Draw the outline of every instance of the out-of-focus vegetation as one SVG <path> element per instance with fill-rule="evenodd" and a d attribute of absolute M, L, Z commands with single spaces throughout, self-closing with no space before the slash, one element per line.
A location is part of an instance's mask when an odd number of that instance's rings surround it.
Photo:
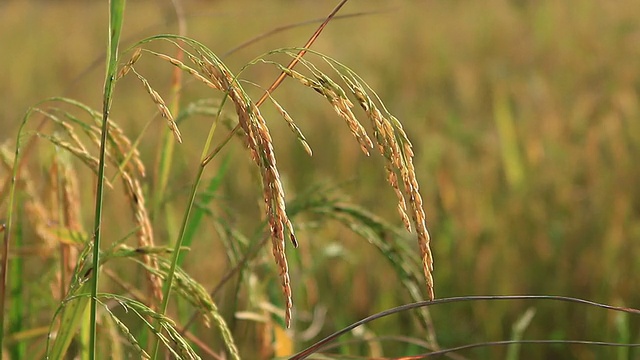
<path fill-rule="evenodd" d="M 343 62 L 362 76 L 403 124 L 415 147 L 416 165 L 433 242 L 436 297 L 482 294 L 544 294 L 565 295 L 618 305 L 640 307 L 640 120 L 640 7 L 635 1 L 422 1 L 418 2 L 351 0 L 341 14 L 382 9 L 380 13 L 332 21 L 313 48 Z M 14 143 L 19 121 L 27 108 L 47 96 L 65 95 L 100 109 L 107 21 L 106 5 L 99 2 L 65 2 L 14 1 L 0 4 L 0 141 Z M 290 251 L 294 301 L 301 324 L 291 336 L 296 349 L 365 316 L 411 300 L 394 271 L 376 248 L 336 223 L 320 224 L 306 217 L 298 235 L 301 248 Z M 313 93 L 288 80 L 275 94 L 307 137 L 315 154 L 309 158 L 274 110 L 265 108 L 288 199 L 308 199 L 313 189 L 335 187 L 342 201 L 354 202 L 401 228 L 393 192 L 387 185 L 380 157 L 365 158 L 336 114 Z M 510 339 L 512 326 L 530 306 L 537 311 L 523 339 L 579 339 L 640 342 L 640 319 L 571 304 L 515 301 L 511 302 L 476 302 L 438 306 L 430 310 L 439 345 L 444 348 L 467 343 Z M 214 218 L 249 237 L 262 230 L 260 181 L 240 140 L 216 158 L 214 169 L 227 168 L 207 219 L 185 259 L 185 269 L 209 290 L 219 282 L 236 256 L 215 232 Z M 244 41 L 283 25 L 324 17 L 333 4 L 325 1 L 236 1 L 200 2 L 184 1 L 189 35 L 222 55 Z M 251 279 L 233 280 L 214 298 L 231 327 L 242 355 L 256 356 L 261 333 L 250 319 L 252 288 L 281 307 L 279 286 L 268 247 L 253 261 Z M 22 331 L 49 327 L 58 294 L 50 289 L 55 280 L 54 259 L 57 251 L 29 239 L 26 229 L 23 247 L 13 248 L 13 257 L 24 262 L 22 294 L 13 294 L 8 303 L 24 301 Z M 205 115 L 180 124 L 185 142 L 177 147 L 168 193 L 163 200 L 174 204 L 153 215 L 157 243 L 166 242 L 175 235 L 209 123 Z M 390 357 L 425 351 L 400 339 L 381 341 L 380 336 L 425 337 L 413 312 L 370 323 L 364 332 L 351 335 L 359 345 L 342 345 L 337 351 L 353 355 Z M 171 2 L 129 2 L 125 19 L 124 47 L 150 34 L 178 32 Z M 118 83 L 112 116 L 134 140 L 156 110 L 143 88 L 131 78 Z M 302 45 L 317 25 L 309 24 L 281 32 L 222 58 L 234 71 L 261 53 L 274 48 Z M 521 358 L 638 358 L 638 352 L 587 346 L 524 345 Z M 126 199 L 113 190 L 105 205 L 107 244 L 132 232 L 131 215 L 121 210 Z M 44 193 L 53 148 L 39 145 L 28 166 L 37 191 Z M 145 57 L 138 66 L 158 90 L 169 96 L 171 66 Z M 157 118 L 139 141 L 141 156 L 152 170 L 165 124 Z M 86 229 L 91 225 L 95 176 L 81 171 L 81 205 Z M 245 75 L 265 87 L 279 74 L 273 68 L 257 67 Z M 492 347 L 460 353 L 471 358 L 501 358 L 506 349 Z M 325 314 L 320 331 L 305 339 L 303 331 L 314 311 Z M 185 87 L 182 101 L 206 96 L 206 90 L 192 82 Z M 218 350 L 217 334 L 199 326 L 191 330 Z M 24 336 L 34 352 L 44 347 L 45 336 Z M 121 277 L 138 269 L 123 264 Z M 397 240 L 415 248 L 412 236 Z M 6 199 L 0 199 L 0 215 L 7 212 Z M 275 337 L 284 343 L 287 338 L 276 329 Z M 259 282 L 248 288 L 237 285 L 243 282 Z M 14 336 L 6 347 L 23 340 Z M 10 172 L 0 169 L 3 182 Z M 150 185 L 158 174 L 147 174 Z M 206 181 L 217 175 L 210 169 Z"/>

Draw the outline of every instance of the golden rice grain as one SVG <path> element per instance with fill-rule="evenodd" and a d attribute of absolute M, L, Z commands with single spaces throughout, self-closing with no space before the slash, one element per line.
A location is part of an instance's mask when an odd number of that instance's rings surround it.
<path fill-rule="evenodd" d="M 138 61 L 141 56 L 141 48 L 136 48 L 130 59 L 121 69 L 118 73 L 116 77 L 116 80 L 121 78 L 125 76 L 132 68 L 134 64 Z"/>

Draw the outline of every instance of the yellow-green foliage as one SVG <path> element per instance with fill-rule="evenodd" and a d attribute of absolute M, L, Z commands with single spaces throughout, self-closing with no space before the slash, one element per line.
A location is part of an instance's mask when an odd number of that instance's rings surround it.
<path fill-rule="evenodd" d="M 385 12 L 333 21 L 313 47 L 349 66 L 368 82 L 403 125 L 414 146 L 416 173 L 420 182 L 435 261 L 436 297 L 482 294 L 559 294 L 636 307 L 640 302 L 640 65 L 640 8 L 635 1 L 394 1 L 352 0 L 341 14 L 373 10 Z M 296 349 L 374 312 L 415 300 L 407 289 L 417 264 L 409 264 L 406 274 L 387 261 L 398 251 L 419 261 L 419 251 L 412 237 L 366 217 L 376 215 L 401 228 L 394 191 L 387 185 L 383 158 L 363 156 L 345 125 L 320 96 L 289 79 L 273 94 L 307 139 L 314 156 L 310 158 L 276 108 L 267 102 L 262 110 L 270 127 L 281 178 L 293 213 L 297 207 L 315 210 L 292 217 L 300 246 L 297 250 L 287 249 L 297 316 L 294 334 L 301 336 L 316 314 L 320 331 L 294 341 Z M 27 108 L 47 96 L 64 95 L 101 109 L 106 35 L 106 5 L 95 1 L 15 2 L 0 5 L 0 141 L 13 143 L 19 121 Z M 200 195 L 196 200 L 208 204 L 208 213 L 184 261 L 184 270 L 209 291 L 261 239 L 263 215 L 259 177 L 240 139 L 234 139 L 204 174 L 204 184 L 217 177 L 215 169 L 228 168 L 212 198 Z M 574 305 L 540 302 L 476 302 L 435 307 L 430 312 L 440 347 L 510 338 L 511 327 L 530 306 L 536 310 L 523 339 L 583 339 L 638 342 L 638 318 L 632 318 L 627 340 L 609 312 Z M 197 39 L 221 56 L 228 50 L 257 35 L 282 25 L 325 17 L 331 5 L 318 1 L 258 1 L 208 2 L 184 1 L 190 38 Z M 286 341 L 268 303 L 283 307 L 274 261 L 265 247 L 213 299 L 230 327 L 241 355 L 252 358 L 271 341 L 270 335 Z M 174 242 L 209 124 L 211 103 L 206 110 L 183 107 L 198 114 L 184 122 L 174 113 L 184 143 L 177 145 L 164 205 L 148 200 L 157 245 Z M 12 251 L 24 261 L 22 297 L 30 314 L 21 326 L 30 357 L 42 355 L 46 336 L 36 330 L 48 327 L 57 305 L 59 290 L 52 291 L 57 253 L 32 239 L 33 232 L 26 228 L 22 245 Z M 116 88 L 112 116 L 137 147 L 147 168 L 145 193 L 157 182 L 156 163 L 166 123 L 157 117 L 142 133 L 158 108 L 131 73 Z M 332 350 L 368 356 L 394 356 L 427 351 L 402 341 L 378 342 L 370 334 L 428 338 L 416 313 L 407 313 L 371 323 L 364 332 L 351 336 L 362 343 Z M 151 34 L 178 32 L 170 2 L 130 2 L 125 19 L 122 49 Z M 105 199 L 103 248 L 136 231 L 119 181 Z M 315 26 L 304 25 L 266 38 L 223 59 L 233 72 L 269 49 L 302 45 Z M 562 347 L 527 345 L 522 348 L 523 358 L 612 358 L 616 350 L 584 346 Z M 174 65 L 145 53 L 136 65 L 167 103 L 171 104 L 170 80 Z M 34 191 L 46 194 L 46 174 L 52 162 L 52 148 L 41 141 L 28 163 Z M 91 227 L 95 175 L 79 163 L 80 200 L 85 230 Z M 250 68 L 244 76 L 266 88 L 279 73 L 276 67 L 264 65 Z M 104 291 L 122 292 L 114 278 L 141 272 L 137 283 L 146 286 L 141 267 L 125 262 L 105 284 Z M 200 322 L 190 330 L 216 351 L 224 350 L 217 327 L 207 328 Z M 191 79 L 182 94 L 183 105 L 206 96 L 209 88 Z M 463 353 L 473 358 L 504 357 L 505 347 Z M 173 311 L 184 325 L 191 312 L 182 302 Z M 395 238 L 400 250 L 376 243 L 383 235 Z M 24 339 L 9 331 L 6 346 Z M 7 167 L 0 167 L 0 188 L 9 174 Z M 324 198 L 315 189 L 340 188 Z M 152 49 L 172 55 L 176 48 L 157 46 Z M 346 202 L 360 204 L 366 212 L 339 205 Z M 0 198 L 0 219 L 7 212 L 6 200 Z M 324 212 L 336 221 L 322 221 Z M 124 309 L 110 310 L 123 318 Z M 257 99 L 262 91 L 249 87 Z M 223 139 L 221 130 L 213 142 Z"/>

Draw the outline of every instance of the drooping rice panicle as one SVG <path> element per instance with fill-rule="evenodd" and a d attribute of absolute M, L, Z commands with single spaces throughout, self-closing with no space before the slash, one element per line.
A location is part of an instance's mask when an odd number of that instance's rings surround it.
<path fill-rule="evenodd" d="M 146 208 L 144 195 L 138 179 L 134 178 L 127 172 L 123 172 L 122 177 L 125 187 L 126 193 L 130 200 L 129 202 L 133 212 L 135 222 L 138 227 L 137 236 L 138 242 L 138 246 L 143 247 L 154 247 L 154 242 L 153 229 Z M 150 272 L 146 273 L 151 292 L 156 299 L 162 300 L 162 280 Z M 143 254 L 143 261 L 152 268 L 158 268 L 157 260 L 147 254 Z"/>
<path fill-rule="evenodd" d="M 245 133 L 245 141 L 250 152 L 252 158 L 260 170 L 263 184 L 263 194 L 272 242 L 272 250 L 275 261 L 279 269 L 279 275 L 283 292 L 285 297 L 285 323 L 290 326 L 293 303 L 288 264 L 285 253 L 285 232 L 288 231 L 289 237 L 294 246 L 297 247 L 297 241 L 292 224 L 286 212 L 284 192 L 278 170 L 271 136 L 265 120 L 257 107 L 244 92 L 226 68 L 215 66 L 212 61 L 201 61 L 211 68 L 206 75 L 212 77 L 228 90 L 228 96 L 235 106 L 241 128 Z"/>
<path fill-rule="evenodd" d="M 133 147 L 130 139 L 126 136 L 122 130 L 115 122 L 111 121 L 110 124 L 110 130 L 109 135 L 114 144 L 121 156 L 118 157 L 122 159 L 117 165 L 121 166 L 124 165 L 124 170 L 131 172 L 135 171 L 143 178 L 146 174 L 145 167 L 141 160 L 139 151 L 137 147 Z"/>
<path fill-rule="evenodd" d="M 37 135 L 48 140 L 52 143 L 68 151 L 79 159 L 84 163 L 92 170 L 97 174 L 98 173 L 97 169 L 99 161 L 85 149 L 82 149 L 74 146 L 68 142 L 59 138 L 60 137 L 39 133 Z"/>
<path fill-rule="evenodd" d="M 148 52 L 160 58 L 169 62 L 173 65 L 186 72 L 193 76 L 194 78 L 203 83 L 209 87 L 218 90 L 222 90 L 219 82 L 213 82 L 201 74 L 196 70 L 188 66 L 181 61 L 170 56 L 152 51 L 146 50 Z"/>
<path fill-rule="evenodd" d="M 179 143 L 182 143 L 182 137 L 180 132 L 165 102 L 162 98 L 157 91 L 154 90 L 146 79 L 135 70 L 135 68 L 131 68 L 136 75 L 138 79 L 142 82 L 146 90 L 152 98 L 162 116 L 167 120 L 168 127 L 173 133 Z"/>
<path fill-rule="evenodd" d="M 271 96 L 268 96 L 274 105 L 276 109 L 284 119 L 291 130 L 296 136 L 299 141 L 309 156 L 312 156 L 312 151 L 304 135 L 300 129 L 295 123 L 287 111 Z"/>
<path fill-rule="evenodd" d="M 430 247 L 430 238 L 426 225 L 426 218 L 413 163 L 413 154 L 412 146 L 400 122 L 385 109 L 377 95 L 368 86 L 363 84 L 360 78 L 348 68 L 324 56 L 321 56 L 336 72 L 346 84 L 351 93 L 366 113 L 371 122 L 374 132 L 377 148 L 380 153 L 387 161 L 385 168 L 387 175 L 387 179 L 394 191 L 398 200 L 397 210 L 407 230 L 411 231 L 411 226 L 407 212 L 410 212 L 416 230 L 427 288 L 429 299 L 434 299 L 433 280 L 433 259 Z M 315 79 L 276 64 L 281 70 L 304 85 L 313 89 L 327 98 L 339 115 L 345 119 L 352 133 L 358 140 L 363 150 L 368 154 L 367 149 L 374 147 L 367 141 L 366 132 L 351 111 L 352 104 L 341 87 L 307 60 L 301 61 L 311 72 Z M 402 178 L 403 190 L 399 187 L 398 174 Z M 377 107 L 374 98 L 381 104 L 383 112 Z M 369 95 L 365 87 L 374 95 Z M 412 210 L 408 211 L 407 202 Z M 294 56 L 290 51 L 285 53 Z"/>

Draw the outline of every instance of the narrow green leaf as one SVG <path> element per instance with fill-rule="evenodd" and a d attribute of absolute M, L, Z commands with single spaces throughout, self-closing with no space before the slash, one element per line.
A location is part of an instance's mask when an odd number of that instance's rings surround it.
<path fill-rule="evenodd" d="M 23 284 L 25 283 L 22 278 L 23 273 L 23 261 L 21 256 L 17 256 L 10 262 L 10 274 L 11 298 L 14 302 L 9 311 L 9 324 L 11 333 L 18 333 L 23 331 L 23 321 L 25 312 L 23 308 L 24 304 L 23 300 Z M 20 341 L 10 346 L 9 350 L 13 359 L 21 359 L 25 357 L 26 351 L 26 342 Z M 20 248 L 23 236 L 23 228 L 22 224 L 23 218 L 21 217 L 17 223 L 15 229 L 14 244 L 16 248 Z"/>
<path fill-rule="evenodd" d="M 126 0 L 110 0 L 110 17 L 107 58 L 106 60 L 107 68 L 103 96 L 103 104 L 101 138 L 95 208 L 94 225 L 93 264 L 100 264 L 100 241 L 102 221 L 102 203 L 103 197 L 106 150 L 108 135 L 109 124 L 108 123 L 113 91 L 115 86 L 115 81 L 118 62 L 118 49 L 123 21 Z M 89 351 L 91 360 L 96 359 L 97 345 L 97 298 L 99 283 L 99 270 L 96 265 L 92 275 L 91 291 L 90 332 Z"/>
<path fill-rule="evenodd" d="M 58 331 L 51 350 L 47 355 L 47 359 L 63 359 L 75 335 L 81 324 L 88 305 L 90 300 L 89 296 L 91 283 L 88 282 L 81 286 L 76 295 L 62 304 L 61 310 L 62 314 Z"/>

